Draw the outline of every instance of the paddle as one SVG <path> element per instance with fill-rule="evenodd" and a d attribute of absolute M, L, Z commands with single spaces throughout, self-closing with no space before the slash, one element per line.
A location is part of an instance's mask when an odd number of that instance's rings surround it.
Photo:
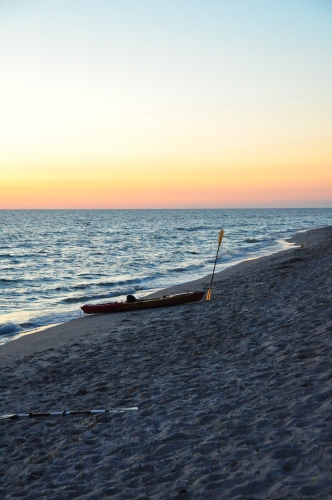
<path fill-rule="evenodd" d="M 90 414 L 91 415 L 105 413 L 113 413 L 138 410 L 138 407 L 120 407 L 120 408 L 96 410 L 67 411 L 40 413 L 24 413 L 14 414 L 0 415 L 0 419 L 16 419 L 22 417 L 35 418 L 39 417 L 52 416 L 56 416 L 79 415 L 86 415 Z"/>
<path fill-rule="evenodd" d="M 214 265 L 213 273 L 212 274 L 211 281 L 209 289 L 207 293 L 206 300 L 211 300 L 212 290 L 212 286 L 215 270 L 217 260 L 220 246 L 223 238 L 224 232 L 224 230 L 222 229 L 219 234 L 218 247 Z"/>

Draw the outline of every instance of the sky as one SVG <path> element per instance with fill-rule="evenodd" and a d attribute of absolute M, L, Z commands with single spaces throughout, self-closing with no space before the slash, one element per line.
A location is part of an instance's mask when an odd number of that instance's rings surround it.
<path fill-rule="evenodd" d="M 0 209 L 59 208 L 200 208 L 270 207 L 332 207 L 332 3 L 328 0 L 152 0 L 0 0 Z"/>

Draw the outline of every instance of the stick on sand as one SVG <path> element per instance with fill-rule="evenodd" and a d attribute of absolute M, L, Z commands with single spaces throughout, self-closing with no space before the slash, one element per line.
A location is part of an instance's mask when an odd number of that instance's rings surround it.
<path fill-rule="evenodd" d="M 0 415 L 0 419 L 16 419 L 22 417 L 35 418 L 39 417 L 54 416 L 81 415 L 89 415 L 105 413 L 113 413 L 129 411 L 134 411 L 138 410 L 138 407 L 119 407 L 121 408 L 111 409 L 92 410 L 72 411 L 55 412 L 37 413 L 24 413 L 14 414 Z"/>

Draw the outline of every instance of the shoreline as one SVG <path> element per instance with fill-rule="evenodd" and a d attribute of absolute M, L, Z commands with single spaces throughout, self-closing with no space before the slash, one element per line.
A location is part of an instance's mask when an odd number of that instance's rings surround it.
<path fill-rule="evenodd" d="M 67 330 L 72 326 L 73 332 L 77 335 L 81 321 L 87 318 L 99 318 L 105 315 L 84 315 L 84 316 L 61 323 L 42 326 L 34 329 L 15 334 L 12 339 L 0 344 L 0 359 L 4 346 L 12 345 L 13 342 L 19 342 L 22 338 L 23 340 L 17 347 L 21 353 L 26 348 L 28 353 L 34 352 L 33 350 L 40 343 L 45 341 L 45 347 L 53 345 L 58 335 L 62 336 L 64 341 L 67 341 L 71 336 Z M 249 267 L 269 260 L 275 256 L 280 256 L 294 250 L 307 241 L 306 233 L 320 229 L 320 228 L 304 230 L 294 234 L 293 236 L 282 241 L 293 246 L 265 256 L 249 258 L 239 262 L 223 270 L 216 272 L 214 276 L 214 283 L 226 279 L 233 274 L 244 271 Z M 207 292 L 209 286 L 212 273 L 200 278 L 169 287 L 163 288 L 155 292 L 148 293 L 144 298 L 157 298 L 166 294 L 169 295 L 190 291 L 203 290 L 205 287 Z M 12 357 L 12 352 L 16 347 L 12 349 L 5 348 L 5 352 Z M 39 335 L 32 339 L 25 339 L 30 336 Z M 126 313 L 116 313 L 116 315 L 110 315 L 113 317 L 119 314 L 128 314 Z M 44 335 L 48 335 L 50 339 L 44 339 Z M 205 297 L 201 300 L 205 301 Z M 41 351 L 43 347 L 41 344 Z"/>
<path fill-rule="evenodd" d="M 59 320 L 54 317 L 54 313 L 50 316 L 48 324 L 42 324 L 39 326 L 35 326 L 29 329 L 21 329 L 19 322 L 12 319 L 6 322 L 1 326 L 5 326 L 8 324 L 10 328 L 16 327 L 18 331 L 13 331 L 13 333 L 2 333 L 0 337 L 0 346 L 18 339 L 26 335 L 29 335 L 58 325 L 65 324 L 75 319 L 79 318 L 77 311 L 76 313 L 77 317 Z M 288 236 L 287 238 L 276 240 L 273 246 L 264 248 L 259 251 L 264 255 L 257 255 L 258 252 L 251 252 L 256 255 L 247 257 L 226 265 L 229 266 L 215 273 L 216 279 L 220 279 L 216 276 L 220 273 L 224 273 L 244 263 L 254 260 L 265 258 L 290 249 L 291 248 L 285 248 L 277 250 L 274 247 L 286 246 L 289 242 L 290 238 Z M 187 281 L 182 282 L 176 285 L 166 285 L 159 288 L 155 288 L 151 290 L 143 290 L 136 292 L 143 297 L 153 296 L 157 297 L 170 289 L 170 293 L 178 293 L 172 291 L 179 289 L 180 291 L 188 284 L 191 291 L 190 284 L 193 283 L 207 283 L 211 276 L 211 274 L 201 275 L 195 278 L 191 278 Z M 104 300 L 104 302 L 115 300 L 124 300 L 126 296 L 121 296 L 120 298 L 114 297 Z M 73 311 L 67 311 L 68 316 L 72 316 Z M 303 230 L 294 234 L 300 234 L 308 230 Z M 269 252 L 265 256 L 265 252 Z M 219 264 L 224 265 L 220 261 Z"/>
<path fill-rule="evenodd" d="M 332 395 L 331 346 L 332 324 L 332 227 L 310 230 L 299 241 L 305 247 L 256 260 L 215 282 L 211 300 L 175 307 L 106 315 L 88 316 L 8 343 L 0 348 L 2 389 L 0 400 L 0 414 L 138 407 L 138 411 L 111 414 L 22 418 L 15 420 L 0 420 L 3 452 L 0 457 L 1 492 L 7 500 L 34 498 L 141 500 L 163 500 L 182 497 L 194 500 L 209 498 L 244 500 L 280 500 L 287 497 L 324 499 L 332 497 L 332 430 L 331 409 Z"/>
<path fill-rule="evenodd" d="M 222 281 L 232 275 L 244 271 L 250 267 L 257 265 L 263 262 L 268 261 L 273 258 L 282 256 L 289 252 L 300 248 L 301 244 L 306 245 L 308 241 L 308 236 L 305 235 L 311 231 L 315 231 L 317 229 L 312 229 L 299 232 L 283 241 L 294 246 L 266 255 L 259 257 L 252 257 L 234 264 L 223 270 L 216 272 L 214 276 L 214 282 Z M 204 285 L 207 291 L 210 284 L 212 273 L 201 278 L 177 285 L 172 286 L 147 295 L 151 298 L 157 298 L 165 294 L 181 293 L 187 291 L 196 291 L 196 287 Z"/>

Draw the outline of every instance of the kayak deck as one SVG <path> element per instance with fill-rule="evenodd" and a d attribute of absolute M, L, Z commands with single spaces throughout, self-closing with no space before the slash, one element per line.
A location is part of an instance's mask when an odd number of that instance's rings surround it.
<path fill-rule="evenodd" d="M 153 299 L 144 299 L 133 302 L 113 302 L 101 304 L 86 304 L 81 307 L 84 313 L 89 314 L 118 312 L 131 311 L 152 308 L 163 307 L 167 307 L 189 303 L 196 302 L 202 299 L 206 292 L 197 292 L 190 292 L 162 297 Z"/>

